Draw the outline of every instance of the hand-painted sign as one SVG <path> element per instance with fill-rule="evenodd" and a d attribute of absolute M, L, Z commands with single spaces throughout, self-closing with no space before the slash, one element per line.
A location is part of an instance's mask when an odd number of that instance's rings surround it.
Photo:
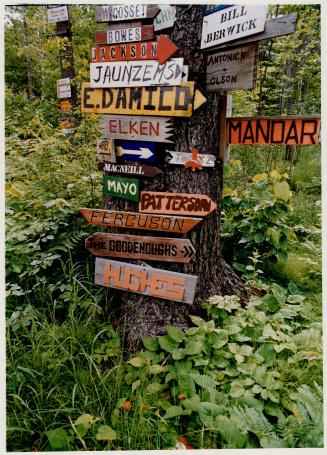
<path fill-rule="evenodd" d="M 141 116 L 136 117 L 113 115 L 103 115 L 101 118 L 100 125 L 102 133 L 102 137 L 108 137 L 116 139 L 123 139 L 138 140 L 160 142 L 173 142 L 167 138 L 174 134 L 172 130 L 173 126 L 170 118 L 166 118 Z"/>
<path fill-rule="evenodd" d="M 287 145 L 311 145 L 319 143 L 320 116 L 297 117 L 293 117 L 247 118 L 231 118 L 227 119 L 227 144 L 264 144 Z"/>
<path fill-rule="evenodd" d="M 104 196 L 114 196 L 123 199 L 134 201 L 139 201 L 139 180 L 135 179 L 131 179 L 112 176 L 106 176 L 105 174 L 103 182 Z"/>
<path fill-rule="evenodd" d="M 99 161 L 107 161 L 113 163 L 117 162 L 116 161 L 115 148 L 114 141 L 111 139 L 102 139 L 97 142 L 97 157 Z"/>
<path fill-rule="evenodd" d="M 164 29 L 169 28 L 173 26 L 176 18 L 176 7 L 170 5 L 164 4 L 160 5 L 159 5 L 161 10 L 154 20 L 154 30 L 157 31 Z"/>
<path fill-rule="evenodd" d="M 96 31 L 95 36 L 95 42 L 98 44 L 118 44 L 122 43 L 143 41 L 152 40 L 154 37 L 154 29 L 153 25 L 143 25 L 136 27 L 127 27 L 123 28 L 106 30 Z"/>
<path fill-rule="evenodd" d="M 287 15 L 280 16 L 270 21 L 266 22 L 265 28 L 263 32 L 248 36 L 244 38 L 233 40 L 232 46 L 243 46 L 243 45 L 273 38 L 275 37 L 287 35 L 295 32 L 297 25 L 298 13 L 294 12 Z M 232 45 L 228 43 L 219 44 L 218 50 L 220 51 L 223 49 L 228 48 Z"/>
<path fill-rule="evenodd" d="M 203 49 L 234 40 L 246 36 L 258 33 L 263 31 L 265 27 L 267 9 L 267 5 L 236 5 L 219 11 L 217 11 L 204 17 L 203 20 L 201 47 Z"/>
<path fill-rule="evenodd" d="M 180 86 L 161 86 L 139 87 L 113 89 L 109 88 L 103 89 L 92 88 L 89 83 L 82 83 L 81 96 L 81 100 L 82 104 L 81 111 L 87 113 L 137 115 L 147 115 L 191 117 L 193 111 L 202 105 L 207 100 L 199 90 L 195 90 L 195 82 L 182 82 Z"/>
<path fill-rule="evenodd" d="M 178 215 L 182 215 L 205 216 L 217 208 L 217 205 L 206 195 L 182 193 L 174 193 L 156 192 L 144 191 L 140 193 L 141 195 L 139 205 L 139 211 L 142 213 L 154 213 Z"/>
<path fill-rule="evenodd" d="M 139 177 L 152 178 L 162 173 L 163 172 L 156 167 L 145 165 L 137 165 L 115 164 L 109 162 L 103 161 L 98 164 L 99 170 L 105 172 L 112 174 L 122 174 L 131 175 Z"/>
<path fill-rule="evenodd" d="M 134 212 L 123 212 L 84 208 L 79 209 L 79 211 L 90 224 L 108 227 L 128 229 L 137 229 L 168 232 L 181 233 L 187 233 L 203 220 L 200 218 L 188 218 L 169 216 L 147 215 Z"/>
<path fill-rule="evenodd" d="M 195 276 L 148 267 L 100 258 L 96 258 L 95 269 L 95 284 L 117 289 L 135 292 L 149 296 L 192 304 L 196 288 L 197 277 Z"/>
<path fill-rule="evenodd" d="M 96 22 L 124 21 L 133 20 L 143 19 L 148 18 L 154 18 L 160 11 L 159 6 L 155 5 L 145 5 L 134 3 L 135 4 L 131 4 L 111 5 L 102 5 L 96 6 L 95 15 L 96 13 Z"/>
<path fill-rule="evenodd" d="M 48 22 L 50 23 L 54 23 L 61 22 L 69 20 L 67 5 L 47 5 L 47 12 Z"/>
<path fill-rule="evenodd" d="M 231 6 L 233 5 L 205 5 L 204 14 L 205 15 L 211 14 L 212 13 L 226 8 Z"/>
<path fill-rule="evenodd" d="M 203 167 L 215 167 L 215 156 L 213 155 L 194 153 L 167 151 L 166 152 L 171 156 L 167 156 L 166 161 L 167 163 L 177 165 L 184 165 L 185 168 L 191 168 L 192 170 L 199 169 Z"/>
<path fill-rule="evenodd" d="M 206 87 L 208 91 L 251 89 L 254 87 L 256 79 L 256 75 L 258 44 L 256 43 L 250 45 L 234 48 L 208 55 L 207 60 L 207 64 Z"/>
<path fill-rule="evenodd" d="M 156 144 L 151 142 L 131 141 L 119 140 L 115 140 L 115 148 L 116 156 L 121 157 L 126 160 L 134 160 L 146 162 L 155 162 L 156 158 L 155 154 L 156 150 Z"/>
<path fill-rule="evenodd" d="M 97 256 L 103 256 L 127 258 L 174 262 L 189 263 L 196 251 L 189 239 L 175 239 L 163 237 L 154 237 L 118 234 L 106 233 L 96 233 L 85 240 L 85 247 L 93 254 Z"/>
<path fill-rule="evenodd" d="M 91 48 L 91 62 L 94 63 L 126 61 L 145 60 L 157 60 L 161 64 L 163 63 L 173 56 L 178 50 L 174 43 L 165 35 L 159 35 L 156 41 L 151 41 L 131 43 L 113 45 L 109 46 L 96 46 Z"/>
<path fill-rule="evenodd" d="M 62 98 L 70 98 L 71 96 L 71 84 L 69 76 L 68 78 L 66 78 L 60 79 L 56 81 L 57 89 L 57 97 L 61 99 Z"/>
<path fill-rule="evenodd" d="M 173 58 L 160 65 L 158 60 L 113 62 L 97 63 L 90 63 L 90 83 L 91 87 L 134 87 L 158 85 L 172 86 L 181 84 L 183 64 L 183 58 Z"/>

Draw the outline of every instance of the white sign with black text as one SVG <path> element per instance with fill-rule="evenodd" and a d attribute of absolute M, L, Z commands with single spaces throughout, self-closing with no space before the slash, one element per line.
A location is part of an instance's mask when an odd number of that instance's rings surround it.
<path fill-rule="evenodd" d="M 66 21 L 69 19 L 67 5 L 47 5 L 47 10 L 48 22 L 51 23 L 55 23 L 59 22 Z"/>
<path fill-rule="evenodd" d="M 61 99 L 62 98 L 70 98 L 71 96 L 71 87 L 70 78 L 65 78 L 57 80 L 57 97 Z"/>
<path fill-rule="evenodd" d="M 201 49 L 217 46 L 223 43 L 235 40 L 247 36 L 259 33 L 264 31 L 268 6 L 264 5 L 237 5 L 218 11 L 203 17 L 203 23 L 201 45 Z"/>
<path fill-rule="evenodd" d="M 159 64 L 158 60 L 113 62 L 95 63 L 90 63 L 90 83 L 92 88 L 119 87 L 131 87 L 161 85 L 180 85 L 182 80 L 183 68 L 183 58 L 175 58 L 167 60 L 164 64 Z"/>

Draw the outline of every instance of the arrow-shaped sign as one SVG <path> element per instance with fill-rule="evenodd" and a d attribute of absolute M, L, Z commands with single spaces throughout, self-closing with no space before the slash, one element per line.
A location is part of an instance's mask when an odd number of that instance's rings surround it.
<path fill-rule="evenodd" d="M 177 193 L 154 192 L 148 191 L 144 191 L 140 193 L 139 211 L 142 213 L 154 213 L 178 215 L 184 215 L 205 216 L 217 208 L 217 206 L 208 196 L 199 194 Z"/>
<path fill-rule="evenodd" d="M 159 35 L 156 41 L 150 41 L 130 43 L 105 46 L 95 46 L 91 48 L 91 56 L 90 61 L 94 63 L 113 62 L 137 60 L 158 60 L 159 64 L 163 64 L 177 52 L 178 50 L 177 46 L 165 35 Z"/>
<path fill-rule="evenodd" d="M 117 257 L 139 259 L 173 262 L 189 263 L 196 251 L 189 239 L 174 239 L 163 237 L 154 237 L 118 234 L 106 233 L 96 233 L 85 240 L 85 246 L 93 255 L 102 256 Z"/>
<path fill-rule="evenodd" d="M 111 174 L 122 174 L 131 175 L 139 177 L 149 178 L 155 177 L 163 172 L 156 167 L 145 165 L 135 165 L 119 164 L 103 161 L 98 163 L 98 169 L 101 171 L 107 172 Z"/>
<path fill-rule="evenodd" d="M 172 119 L 163 117 L 139 116 L 113 115 L 103 115 L 100 119 L 100 125 L 103 138 L 120 139 L 135 140 L 161 142 L 172 142 L 169 138 L 173 133 L 172 129 L 173 129 Z"/>
<path fill-rule="evenodd" d="M 155 143 L 147 142 L 135 141 L 115 140 L 115 146 L 116 156 L 122 157 L 126 160 L 135 160 L 149 162 L 155 162 L 155 151 L 156 147 Z"/>
<path fill-rule="evenodd" d="M 82 208 L 78 210 L 90 224 L 108 227 L 127 229 L 136 229 L 157 231 L 179 233 L 187 233 L 203 220 L 200 218 L 189 218 L 170 216 L 162 216 L 147 214 L 143 214 L 135 212 L 122 212 L 106 210 L 102 210 L 87 208 Z"/>

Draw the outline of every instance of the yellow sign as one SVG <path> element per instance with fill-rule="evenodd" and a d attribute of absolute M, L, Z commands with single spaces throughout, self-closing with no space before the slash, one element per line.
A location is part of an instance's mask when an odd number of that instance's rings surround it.
<path fill-rule="evenodd" d="M 193 111 L 202 105 L 206 100 L 199 90 L 195 90 L 195 82 L 184 82 L 179 86 L 159 86 L 139 87 L 117 88 L 92 88 L 89 83 L 82 83 L 81 97 L 82 105 L 81 111 L 85 113 L 112 114 L 137 115 L 149 115 L 186 117 L 190 117 Z"/>

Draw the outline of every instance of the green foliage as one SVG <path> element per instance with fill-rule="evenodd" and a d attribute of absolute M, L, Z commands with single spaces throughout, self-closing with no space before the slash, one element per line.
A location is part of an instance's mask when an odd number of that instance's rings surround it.
<path fill-rule="evenodd" d="M 295 234 L 288 221 L 289 214 L 292 209 L 290 202 L 292 195 L 287 181 L 288 175 L 273 170 L 269 174 L 263 173 L 255 175 L 244 190 L 237 190 L 225 187 L 223 195 L 224 196 L 222 208 L 223 212 L 222 236 L 224 240 L 224 250 L 227 257 L 234 262 L 234 266 L 240 270 L 255 271 L 260 257 L 260 262 L 267 261 L 286 260 L 290 240 L 295 238 Z M 230 172 L 240 173 L 240 162 L 236 162 L 235 166 L 231 168 Z"/>

